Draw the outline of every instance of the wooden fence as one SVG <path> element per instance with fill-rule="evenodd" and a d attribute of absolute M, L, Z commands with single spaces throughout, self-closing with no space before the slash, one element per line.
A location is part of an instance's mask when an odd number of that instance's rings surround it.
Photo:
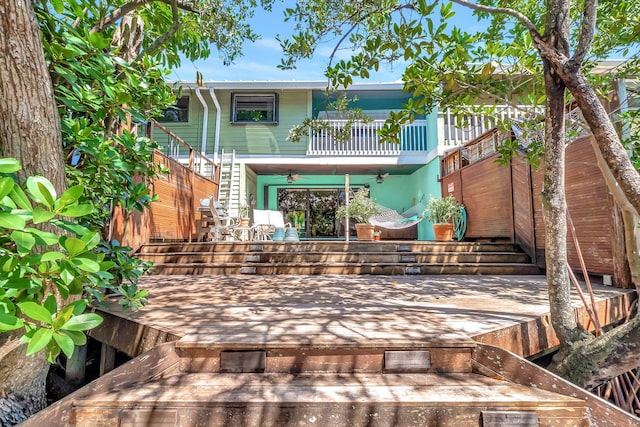
<path fill-rule="evenodd" d="M 464 157 L 463 147 L 443 157 L 442 194 L 451 194 L 466 207 L 468 215 L 468 226 L 466 239 L 516 242 L 539 266 L 544 267 L 545 230 L 543 219 L 541 196 L 543 177 L 543 163 L 535 170 L 520 158 L 513 158 L 508 166 L 502 166 L 496 162 L 498 155 L 492 154 L 473 163 L 460 162 Z M 568 210 L 576 229 L 576 233 L 589 274 L 611 276 L 614 286 L 629 287 L 628 276 L 625 272 L 625 264 L 622 233 L 615 204 L 598 167 L 589 137 L 585 137 L 569 145 L 566 149 L 566 170 L 565 174 Z M 580 272 L 579 259 L 570 233 L 568 239 L 568 258 L 573 270 Z M 454 163 L 461 165 L 458 169 L 449 172 L 453 156 L 457 156 Z"/>
<path fill-rule="evenodd" d="M 158 195 L 158 201 L 151 203 L 151 208 L 142 213 L 136 212 L 125 218 L 121 209 L 116 209 L 113 216 L 113 238 L 134 249 L 145 243 L 152 241 L 163 241 L 167 240 L 190 241 L 196 236 L 196 221 L 199 216 L 197 209 L 200 204 L 200 199 L 206 198 L 213 194 L 218 195 L 219 171 L 210 161 L 187 145 L 191 149 L 185 161 L 176 160 L 157 150 L 153 154 L 153 162 L 161 165 L 170 172 L 150 184 L 152 194 Z M 204 162 L 211 163 L 207 170 L 215 169 L 213 180 L 197 173 L 194 166 L 200 165 Z"/>

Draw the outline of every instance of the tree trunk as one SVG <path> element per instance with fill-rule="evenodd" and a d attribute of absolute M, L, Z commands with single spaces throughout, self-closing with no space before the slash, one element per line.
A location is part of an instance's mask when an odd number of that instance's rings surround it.
<path fill-rule="evenodd" d="M 559 75 L 567 85 L 578 105 L 593 135 L 592 143 L 598 159 L 598 164 L 603 174 L 606 183 L 622 213 L 625 231 L 626 250 L 630 268 L 632 281 L 640 290 L 640 233 L 637 226 L 640 209 L 640 174 L 634 167 L 625 149 L 607 112 L 595 92 L 579 69 L 569 69 L 558 66 Z"/>
<path fill-rule="evenodd" d="M 34 175 L 42 175 L 51 181 L 58 192 L 65 190 L 65 175 L 59 114 L 56 105 L 53 88 L 45 60 L 38 24 L 30 2 L 24 1 L 0 2 L 0 83 L 0 148 L 4 157 L 14 157 L 21 161 L 23 169 L 18 176 L 22 179 Z"/>
<path fill-rule="evenodd" d="M 553 326 L 562 346 L 569 346 L 578 338 L 575 334 L 578 328 L 571 305 L 570 284 L 567 269 L 567 256 L 566 243 L 567 233 L 564 171 L 565 155 L 564 137 L 565 133 L 564 116 L 564 84 L 548 71 L 545 72 L 547 102 L 546 107 L 545 140 L 544 183 L 542 194 L 543 214 L 545 226 L 545 255 L 551 319 Z"/>
<path fill-rule="evenodd" d="M 18 175 L 21 180 L 32 175 L 42 175 L 51 181 L 59 195 L 66 187 L 59 114 L 56 106 L 52 84 L 46 64 L 38 25 L 30 1 L 0 1 L 0 92 L 0 149 L 3 157 L 14 157 L 20 160 L 23 168 Z M 25 356 L 25 345 L 18 342 L 16 334 L 4 333 L 0 335 L 0 426 L 11 425 L 24 419 L 46 406 L 45 383 L 49 365 L 42 352 L 30 357 Z"/>

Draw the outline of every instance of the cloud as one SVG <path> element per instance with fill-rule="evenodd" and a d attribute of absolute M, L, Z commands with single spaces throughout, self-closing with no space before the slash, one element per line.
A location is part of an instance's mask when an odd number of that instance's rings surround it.
<path fill-rule="evenodd" d="M 281 47 L 279 42 L 274 38 L 262 38 L 257 40 L 257 41 L 253 43 L 252 47 L 267 49 L 273 50 L 274 51 L 281 52 Z"/>

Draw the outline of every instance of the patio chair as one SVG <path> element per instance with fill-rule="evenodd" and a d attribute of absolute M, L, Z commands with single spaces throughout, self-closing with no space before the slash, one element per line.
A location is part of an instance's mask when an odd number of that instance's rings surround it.
<path fill-rule="evenodd" d="M 253 209 L 253 215 L 254 221 L 252 227 L 254 236 L 256 240 L 271 240 L 270 233 L 274 232 L 276 228 L 282 228 L 291 227 L 291 223 L 285 223 L 282 212 L 275 210 L 263 210 Z"/>
<path fill-rule="evenodd" d="M 216 241 L 225 240 L 233 240 L 233 230 L 236 225 L 233 220 L 228 214 L 225 208 L 217 201 L 213 200 L 213 195 L 208 198 L 201 200 L 201 205 L 198 209 L 201 213 L 201 217 L 198 228 L 198 241 L 201 241 L 206 233 L 208 232 L 210 240 Z"/>

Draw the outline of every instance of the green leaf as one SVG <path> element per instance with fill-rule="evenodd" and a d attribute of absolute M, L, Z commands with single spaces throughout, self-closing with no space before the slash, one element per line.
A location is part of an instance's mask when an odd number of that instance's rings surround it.
<path fill-rule="evenodd" d="M 61 215 L 69 217 L 78 217 L 87 215 L 93 212 L 94 208 L 92 203 L 86 203 L 84 204 L 75 204 L 67 206 L 59 211 Z"/>
<path fill-rule="evenodd" d="M 49 325 L 52 323 L 52 317 L 50 312 L 44 307 L 34 302 L 24 302 L 17 305 L 23 313 L 31 319 L 45 323 Z"/>
<path fill-rule="evenodd" d="M 1 178 L 0 179 L 0 200 L 2 199 L 10 193 L 13 188 L 15 184 L 15 181 L 10 177 L 3 177 Z"/>
<path fill-rule="evenodd" d="M 48 311 L 51 315 L 52 316 L 56 313 L 57 309 L 57 303 L 54 295 L 53 294 L 49 294 L 45 301 L 43 305 L 45 309 L 49 310 Z"/>
<path fill-rule="evenodd" d="M 0 212 L 0 227 L 8 229 L 18 230 L 22 230 L 26 226 L 26 222 L 24 218 L 18 215 L 13 214 L 8 212 Z"/>
<path fill-rule="evenodd" d="M 45 245 L 53 245 L 59 242 L 59 237 L 53 233 L 47 232 L 33 228 L 26 228 L 25 231 L 28 232 L 35 237 L 38 244 Z"/>
<path fill-rule="evenodd" d="M 20 186 L 15 185 L 9 195 L 10 198 L 22 209 L 30 211 L 32 210 L 32 206 L 30 201 Z"/>
<path fill-rule="evenodd" d="M 62 14 L 64 10 L 64 5 L 62 0 L 52 0 L 51 2 L 54 9 L 57 14 Z"/>
<path fill-rule="evenodd" d="M 14 230 L 11 234 L 11 239 L 15 242 L 17 246 L 18 252 L 23 254 L 30 252 L 36 243 L 35 239 L 32 234 L 18 230 Z"/>
<path fill-rule="evenodd" d="M 82 270 L 92 273 L 96 273 L 100 271 L 100 264 L 94 260 L 81 256 L 77 256 L 79 257 L 74 257 L 72 261 L 74 265 L 75 265 Z"/>
<path fill-rule="evenodd" d="M 81 331 L 63 330 L 58 333 L 68 336 L 73 342 L 76 346 L 81 346 L 85 344 L 86 344 L 87 340 L 85 333 Z"/>
<path fill-rule="evenodd" d="M 41 203 L 52 209 L 54 206 L 56 195 L 55 189 L 49 180 L 41 176 L 32 176 L 27 179 L 26 186 L 34 201 Z"/>
<path fill-rule="evenodd" d="M 21 168 L 19 160 L 18 160 L 14 158 L 0 158 L 0 173 L 12 173 L 22 169 Z"/>
<path fill-rule="evenodd" d="M 87 250 L 91 250 L 92 249 L 98 245 L 101 239 L 100 233 L 96 232 L 92 232 L 81 237 L 81 239 L 87 246 Z"/>
<path fill-rule="evenodd" d="M 73 307 L 73 313 L 74 315 L 78 315 L 83 314 L 87 306 L 87 301 L 82 299 L 73 302 L 67 305 L 67 307 Z"/>
<path fill-rule="evenodd" d="M 60 252 L 54 251 L 50 251 L 42 255 L 41 261 L 44 262 L 53 261 L 63 259 L 67 256 L 66 255 Z"/>
<path fill-rule="evenodd" d="M 47 222 L 53 218 L 55 217 L 55 213 L 47 210 L 42 207 L 43 206 L 38 205 L 33 211 L 33 220 L 34 224 L 37 224 Z"/>
<path fill-rule="evenodd" d="M 24 326 L 23 320 L 15 316 L 7 314 L 0 313 L 0 332 L 4 332 L 18 329 Z"/>
<path fill-rule="evenodd" d="M 77 238 L 70 237 L 68 238 L 60 238 L 60 242 L 62 246 L 68 253 L 71 258 L 82 253 L 86 250 L 86 244 L 81 240 Z"/>
<path fill-rule="evenodd" d="M 65 323 L 61 329 L 73 331 L 82 331 L 92 329 L 98 326 L 102 323 L 103 319 L 98 315 L 94 313 L 88 313 L 73 317 L 69 321 Z"/>
<path fill-rule="evenodd" d="M 52 329 L 57 330 L 61 329 L 64 324 L 73 316 L 73 312 L 74 308 L 73 306 L 67 306 L 59 312 L 55 317 L 52 323 Z"/>
<path fill-rule="evenodd" d="M 62 195 L 59 200 L 59 207 L 63 207 L 70 204 L 77 202 L 83 192 L 84 187 L 81 185 L 78 185 L 71 187 L 65 191 Z"/>
<path fill-rule="evenodd" d="M 60 333 L 53 333 L 53 337 L 56 342 L 67 357 L 70 358 L 72 357 L 75 347 L 74 341 L 68 336 L 64 334 Z"/>
<path fill-rule="evenodd" d="M 31 355 L 36 353 L 44 348 L 52 339 L 53 333 L 50 329 L 43 328 L 37 330 L 33 335 L 28 345 L 26 355 Z"/>
<path fill-rule="evenodd" d="M 70 285 L 74 280 L 75 276 L 72 271 L 70 271 L 67 267 L 60 272 L 60 277 L 66 285 Z"/>

